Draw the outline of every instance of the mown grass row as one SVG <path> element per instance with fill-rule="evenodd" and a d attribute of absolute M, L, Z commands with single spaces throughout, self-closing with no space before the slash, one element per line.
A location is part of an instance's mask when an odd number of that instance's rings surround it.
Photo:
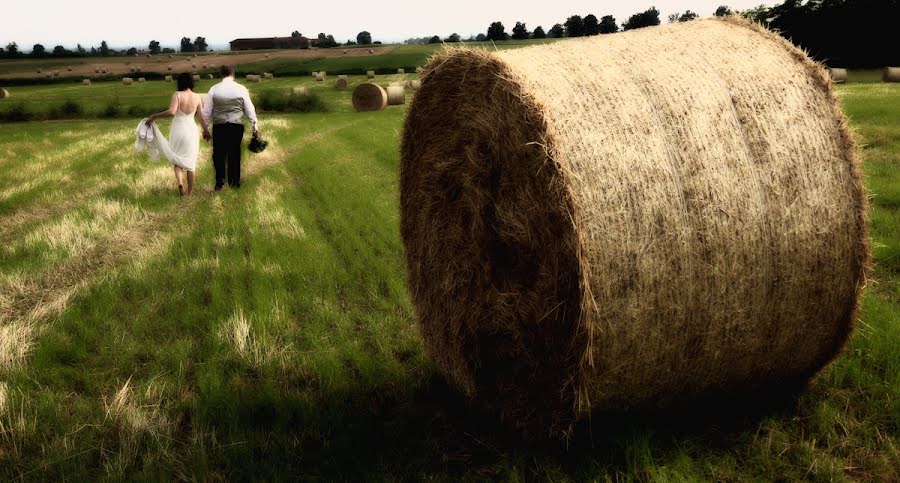
<path fill-rule="evenodd" d="M 14 125 L 0 141 L 0 295 L 34 305 L 53 292 L 16 292 L 33 279 L 55 289 L 61 277 L 87 281 L 53 313 L 35 321 L 32 347 L 19 362 L 0 366 L 0 479 L 399 479 L 504 479 L 684 481 L 900 480 L 900 127 L 896 86 L 847 85 L 839 92 L 864 149 L 866 183 L 872 194 L 871 224 L 876 265 L 873 282 L 866 292 L 860 325 L 847 351 L 800 395 L 786 400 L 762 400 L 655 417 L 605 418 L 601 415 L 579 426 L 573 440 L 561 445 L 526 443 L 491 419 L 471 411 L 436 372 L 422 349 L 406 292 L 397 214 L 397 138 L 404 111 L 266 116 L 263 128 L 272 143 L 264 155 L 246 157 L 242 189 L 212 193 L 208 150 L 203 152 L 199 175 L 202 191 L 190 199 L 177 198 L 168 166 L 148 164 L 129 155 L 131 128 L 117 121 L 28 123 Z"/>

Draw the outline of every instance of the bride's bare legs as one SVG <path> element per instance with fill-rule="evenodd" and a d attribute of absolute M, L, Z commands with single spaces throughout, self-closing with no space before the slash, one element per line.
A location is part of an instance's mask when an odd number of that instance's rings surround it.
<path fill-rule="evenodd" d="M 179 166 L 175 165 L 174 168 L 175 177 L 177 182 L 179 193 L 183 195 L 184 193 L 183 189 L 182 174 L 182 168 Z"/>
<path fill-rule="evenodd" d="M 188 195 L 192 194 L 193 189 L 195 180 L 195 172 L 191 171 L 187 171 L 186 174 L 188 187 L 187 189 L 187 193 Z"/>

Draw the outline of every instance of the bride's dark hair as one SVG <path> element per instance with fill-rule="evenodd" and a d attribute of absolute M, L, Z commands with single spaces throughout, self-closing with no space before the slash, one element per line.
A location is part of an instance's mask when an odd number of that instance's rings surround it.
<path fill-rule="evenodd" d="M 192 75 L 188 73 L 180 73 L 177 79 L 177 87 L 178 91 L 184 91 L 188 89 L 194 90 L 194 83 Z"/>

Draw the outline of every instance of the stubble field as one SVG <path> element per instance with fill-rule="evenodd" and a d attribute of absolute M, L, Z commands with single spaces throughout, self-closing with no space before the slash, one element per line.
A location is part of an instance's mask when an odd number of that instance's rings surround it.
<path fill-rule="evenodd" d="M 900 469 L 900 87 L 875 83 L 851 83 L 837 89 L 862 145 L 876 265 L 856 334 L 844 354 L 798 397 L 764 404 L 612 421 L 598 415 L 565 444 L 527 443 L 471 409 L 448 388 L 424 353 L 406 290 L 398 213 L 398 138 L 405 112 L 401 106 L 366 115 L 352 112 L 348 92 L 334 91 L 331 77 L 324 85 L 309 78 L 286 78 L 250 86 L 253 93 L 305 84 L 323 100 L 329 112 L 304 114 L 259 113 L 270 149 L 259 155 L 245 154 L 242 188 L 213 193 L 209 148 L 204 145 L 198 169 L 199 189 L 192 197 L 178 198 L 168 163 L 152 163 L 132 153 L 133 131 L 138 118 L 0 123 L 0 479 L 368 479 L 477 478 L 579 480 L 899 480 Z M 145 114 L 164 108 L 173 86 L 162 81 L 127 87 L 115 84 L 35 86 L 17 89 L 15 100 L 36 111 L 67 99 L 82 103 L 85 110 L 100 109 L 112 95 Z"/>

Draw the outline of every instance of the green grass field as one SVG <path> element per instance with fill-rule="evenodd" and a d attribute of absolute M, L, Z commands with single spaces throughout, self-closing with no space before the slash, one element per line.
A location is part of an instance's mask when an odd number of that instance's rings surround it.
<path fill-rule="evenodd" d="M 177 197 L 169 164 L 136 157 L 131 149 L 136 118 L 0 124 L 0 480 L 77 480 L 453 479 L 659 481 L 733 480 L 900 480 L 900 85 L 851 83 L 837 89 L 863 149 L 876 270 L 864 297 L 862 319 L 846 353 L 796 398 L 702 412 L 608 420 L 599 414 L 565 445 L 526 443 L 491 419 L 468 410 L 465 401 L 448 388 L 423 351 L 405 286 L 398 214 L 398 138 L 405 112 L 402 106 L 364 115 L 351 112 L 348 94 L 305 78 L 288 78 L 250 86 L 255 91 L 309 84 L 327 104 L 329 113 L 261 115 L 263 132 L 271 144 L 265 153 L 245 156 L 242 189 L 213 193 L 209 149 L 204 146 L 198 170 L 200 190 L 188 199 Z M 165 107 L 172 85 L 154 81 L 145 85 L 33 86 L 13 94 L 32 108 L 72 99 L 94 110 L 112 96 L 151 112 Z"/>

